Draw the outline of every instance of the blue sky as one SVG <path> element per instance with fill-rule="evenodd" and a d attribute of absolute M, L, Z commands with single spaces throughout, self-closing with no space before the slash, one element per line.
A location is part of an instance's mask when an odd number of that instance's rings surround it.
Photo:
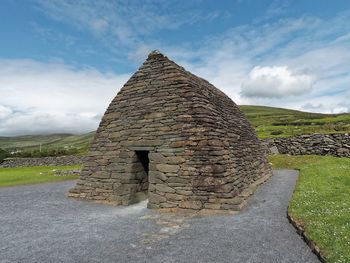
<path fill-rule="evenodd" d="M 350 112 L 350 1 L 307 0 L 293 1 L 284 0 L 180 1 L 144 1 L 30 0 L 2 0 L 0 6 L 0 94 L 0 135 L 10 135 L 61 132 L 79 133 L 94 130 L 108 104 L 131 75 L 145 59 L 150 51 L 157 49 L 187 69 L 211 82 L 226 93 L 238 104 L 264 105 L 327 113 Z"/>

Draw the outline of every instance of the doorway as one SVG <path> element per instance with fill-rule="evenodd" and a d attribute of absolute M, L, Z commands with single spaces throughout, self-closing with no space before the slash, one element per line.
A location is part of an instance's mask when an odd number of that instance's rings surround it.
<path fill-rule="evenodd" d="M 148 177 L 149 169 L 149 155 L 148 157 L 149 151 L 135 151 L 136 155 L 138 159 L 141 163 L 144 169 L 144 171 L 147 175 Z"/>
<path fill-rule="evenodd" d="M 147 199 L 148 197 L 149 177 L 148 178 L 149 172 L 149 151 L 137 150 L 135 152 L 137 160 L 138 166 L 136 174 L 137 184 L 137 189 L 136 191 L 131 198 L 131 203 L 136 203 Z"/>

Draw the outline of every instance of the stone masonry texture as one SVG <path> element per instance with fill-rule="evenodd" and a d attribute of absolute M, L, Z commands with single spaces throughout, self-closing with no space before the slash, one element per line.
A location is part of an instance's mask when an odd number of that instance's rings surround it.
<path fill-rule="evenodd" d="M 70 190 L 69 196 L 78 198 L 122 205 L 127 205 L 148 198 L 148 208 L 237 210 L 244 201 L 247 189 L 272 175 L 271 167 L 266 158 L 265 152 L 252 127 L 238 107 L 229 97 L 205 80 L 190 73 L 157 51 L 150 53 L 147 59 L 139 69 L 122 88 L 110 104 L 101 121 L 79 179 L 75 187 Z"/>
<path fill-rule="evenodd" d="M 294 137 L 278 138 L 272 138 L 263 140 L 262 143 L 266 148 L 268 154 L 272 153 L 275 154 L 277 153 L 295 155 L 327 155 L 339 157 L 350 157 L 350 134 L 312 134 L 310 135 L 303 135 Z"/>
<path fill-rule="evenodd" d="M 29 158 L 8 158 L 4 160 L 4 161 L 0 163 L 0 167 L 6 168 L 17 167 L 41 166 L 59 166 L 74 165 L 78 165 L 83 164 L 87 157 L 83 156 L 72 155 L 68 155 L 66 156 L 55 156 L 51 157 Z"/>

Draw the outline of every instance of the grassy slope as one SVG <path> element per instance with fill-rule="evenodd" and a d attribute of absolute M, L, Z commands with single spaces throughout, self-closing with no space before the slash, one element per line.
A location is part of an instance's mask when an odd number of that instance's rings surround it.
<path fill-rule="evenodd" d="M 20 149 L 25 151 L 28 150 L 38 150 L 41 142 L 42 146 L 42 150 L 53 149 L 63 149 L 68 147 L 72 147 L 76 148 L 81 152 L 86 152 L 92 140 L 95 133 L 91 132 L 86 134 L 81 135 L 63 134 L 41 135 L 31 135 L 11 137 L 0 137 L 0 148 L 7 149 Z"/>
<path fill-rule="evenodd" d="M 303 134 L 322 133 L 326 134 L 331 133 L 346 133 L 350 132 L 350 114 L 326 114 L 310 113 L 286 109 L 261 106 L 248 106 L 242 105 L 241 108 L 255 128 L 257 133 L 260 138 L 275 137 L 283 137 L 299 135 Z M 274 135 L 270 133 L 276 131 L 284 132 L 279 135 Z"/>
<path fill-rule="evenodd" d="M 274 168 L 294 168 L 300 170 L 300 175 L 289 209 L 292 216 L 302 224 L 310 238 L 315 241 L 327 258 L 329 262 L 350 262 L 350 162 L 350 158 L 341 158 L 317 156 L 295 156 L 277 155 L 275 156 L 270 156 L 270 160 L 273 164 Z"/>
<path fill-rule="evenodd" d="M 53 176 L 53 169 L 59 170 L 63 170 L 80 169 L 80 166 L 39 166 L 37 167 L 32 167 L 10 168 L 0 168 L 0 187 L 4 187 L 29 184 L 34 184 L 50 182 L 55 182 L 60 181 L 77 179 L 79 177 L 74 175 L 72 176 Z"/>
<path fill-rule="evenodd" d="M 350 132 L 350 114 L 342 114 L 334 115 L 311 113 L 285 109 L 260 106 L 243 106 L 240 107 L 254 126 L 260 138 L 275 137 L 281 137 L 313 133 L 343 133 Z M 73 147 L 78 149 L 82 153 L 86 152 L 94 136 L 94 132 L 81 135 L 62 134 L 44 135 L 23 136 L 13 137 L 0 137 L 0 148 L 9 149 L 34 150 L 38 150 L 41 142 L 43 149 L 60 149 L 66 147 Z M 277 135 L 270 134 L 277 131 L 284 133 Z"/>

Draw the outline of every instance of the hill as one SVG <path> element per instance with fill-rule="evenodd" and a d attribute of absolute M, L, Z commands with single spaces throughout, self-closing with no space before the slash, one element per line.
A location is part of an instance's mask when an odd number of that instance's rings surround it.
<path fill-rule="evenodd" d="M 257 133 L 260 138 L 296 136 L 297 135 L 317 133 L 329 134 L 334 133 L 350 133 L 350 113 L 338 114 L 325 114 L 304 112 L 295 110 L 262 106 L 252 106 L 242 105 L 240 107 L 255 128 Z"/>
<path fill-rule="evenodd" d="M 286 137 L 304 134 L 321 133 L 327 134 L 332 133 L 350 133 L 350 114 L 327 114 L 311 113 L 287 109 L 262 106 L 254 106 L 242 105 L 240 107 L 255 128 L 257 133 L 260 138 L 278 137 Z M 86 153 L 95 133 L 95 131 L 90 133 L 79 135 L 67 134 L 33 135 L 10 137 L 0 137 L 0 148 L 8 150 L 19 150 L 27 152 L 39 150 L 41 145 L 43 151 L 58 150 L 64 150 L 68 151 L 73 149 L 73 153 Z"/>
<path fill-rule="evenodd" d="M 30 135 L 10 137 L 0 137 L 0 148 L 10 151 L 23 151 L 27 152 L 34 151 L 39 151 L 41 146 L 41 151 L 64 150 L 68 152 L 74 148 L 74 153 L 85 153 L 87 150 L 94 136 L 95 132 L 90 132 L 82 135 L 64 134 L 36 135 Z"/>

